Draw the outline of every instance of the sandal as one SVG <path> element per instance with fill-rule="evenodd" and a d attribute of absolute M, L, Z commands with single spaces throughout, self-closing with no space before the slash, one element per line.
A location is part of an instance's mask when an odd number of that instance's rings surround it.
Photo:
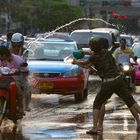
<path fill-rule="evenodd" d="M 86 132 L 86 134 L 88 134 L 93 135 L 98 133 L 98 131 L 97 127 L 93 127 L 92 129 Z"/>

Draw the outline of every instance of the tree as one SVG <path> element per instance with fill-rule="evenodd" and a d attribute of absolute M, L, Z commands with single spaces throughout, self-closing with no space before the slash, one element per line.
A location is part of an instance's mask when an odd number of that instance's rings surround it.
<path fill-rule="evenodd" d="M 17 6 L 12 6 L 13 10 L 11 14 L 12 18 L 14 22 L 21 22 L 25 24 L 26 26 L 30 24 L 30 28 L 33 28 L 34 31 L 37 31 L 37 29 L 40 31 L 50 31 L 55 29 L 59 26 L 63 25 L 71 21 L 84 16 L 84 13 L 82 8 L 80 7 L 72 6 L 68 6 L 67 4 L 67 0 L 45 0 L 14 0 L 15 2 L 13 5 L 15 4 Z"/>

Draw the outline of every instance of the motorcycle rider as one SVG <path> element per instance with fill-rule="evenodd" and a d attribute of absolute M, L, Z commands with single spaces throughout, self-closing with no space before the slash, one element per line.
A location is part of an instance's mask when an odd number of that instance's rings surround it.
<path fill-rule="evenodd" d="M 134 73 L 135 75 L 135 70 L 133 66 L 132 66 L 130 62 L 130 59 L 131 57 L 136 64 L 134 56 L 134 52 L 128 47 L 127 47 L 126 43 L 126 39 L 124 38 L 121 39 L 120 40 L 120 47 L 115 50 L 113 54 L 114 58 L 115 58 L 116 62 L 118 65 L 118 66 L 123 64 L 124 63 L 130 64 L 130 70 L 129 71 L 131 75 L 132 79 L 133 86 L 132 84 L 133 88 L 134 89 L 135 89 L 134 80 L 135 78 Z"/>
<path fill-rule="evenodd" d="M 23 47 L 24 43 L 24 36 L 20 33 L 15 33 L 12 35 L 11 42 L 12 45 L 10 49 L 11 53 L 21 56 L 22 56 L 25 61 L 26 61 L 26 59 L 23 55 L 23 53 L 26 49 Z M 28 75 L 25 75 L 23 78 L 22 82 L 23 82 L 22 86 L 23 84 L 24 96 L 25 94 L 24 98 L 25 102 L 25 107 L 24 107 L 26 111 L 30 111 L 31 110 L 29 106 L 31 101 L 31 91 L 29 90 L 30 88 L 30 86 L 28 82 Z"/>
<path fill-rule="evenodd" d="M 25 48 L 23 48 L 24 42 L 24 36 L 20 33 L 15 33 L 12 35 L 11 42 L 11 47 L 9 48 L 12 54 L 13 53 L 17 55 L 22 56 L 23 52 L 24 52 Z"/>
<path fill-rule="evenodd" d="M 19 68 L 21 68 L 21 64 L 26 62 L 24 61 L 25 60 L 21 57 L 17 55 L 11 53 L 8 48 L 4 47 L 5 46 L 0 46 L 0 65 L 4 67 L 7 67 L 11 69 L 16 69 L 17 71 L 16 70 L 17 74 L 19 72 Z M 20 73 L 18 74 L 13 76 L 16 81 L 17 87 L 17 102 L 19 109 L 17 110 L 21 113 L 23 113 L 24 112 L 23 107 L 23 94 L 22 85 L 23 87 L 22 78 L 20 77 L 24 76 Z M 25 73 L 28 72 L 27 66 L 25 69 L 24 67 L 24 71 Z"/>
<path fill-rule="evenodd" d="M 128 61 L 126 62 L 130 62 L 130 58 L 134 58 L 134 52 L 133 52 L 131 48 L 130 50 L 130 48 L 126 46 L 126 39 L 122 38 L 121 40 L 120 38 L 120 47 L 116 49 L 113 53 L 113 55 L 116 60 L 117 64 L 123 64 L 121 63 Z"/>

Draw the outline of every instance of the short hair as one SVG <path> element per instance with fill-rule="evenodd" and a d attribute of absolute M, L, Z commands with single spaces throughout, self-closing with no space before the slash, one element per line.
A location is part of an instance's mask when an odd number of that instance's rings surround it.
<path fill-rule="evenodd" d="M 106 39 L 98 37 L 92 37 L 89 42 L 89 45 L 91 49 L 92 50 L 96 52 L 100 52 L 103 48 L 104 49 L 108 48 L 108 44 L 106 40 Z"/>
<path fill-rule="evenodd" d="M 124 41 L 125 45 L 126 43 L 126 39 L 125 38 L 121 38 L 120 40 L 121 41 L 119 42 Z"/>
<path fill-rule="evenodd" d="M 8 33 L 7 31 L 7 39 L 11 40 L 12 36 L 14 33 L 13 31 L 9 31 Z"/>
<path fill-rule="evenodd" d="M 11 56 L 11 53 L 9 49 L 4 46 L 0 46 L 0 56 L 7 56 L 7 57 Z"/>
<path fill-rule="evenodd" d="M 103 45 L 103 49 L 108 49 L 109 47 L 109 43 L 108 39 L 104 38 L 102 38 Z"/>

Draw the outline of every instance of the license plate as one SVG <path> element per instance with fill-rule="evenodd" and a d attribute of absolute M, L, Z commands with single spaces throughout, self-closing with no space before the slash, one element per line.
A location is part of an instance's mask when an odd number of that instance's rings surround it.
<path fill-rule="evenodd" d="M 38 87 L 41 89 L 53 89 L 54 86 L 53 83 L 49 82 L 45 83 L 40 83 Z"/>

